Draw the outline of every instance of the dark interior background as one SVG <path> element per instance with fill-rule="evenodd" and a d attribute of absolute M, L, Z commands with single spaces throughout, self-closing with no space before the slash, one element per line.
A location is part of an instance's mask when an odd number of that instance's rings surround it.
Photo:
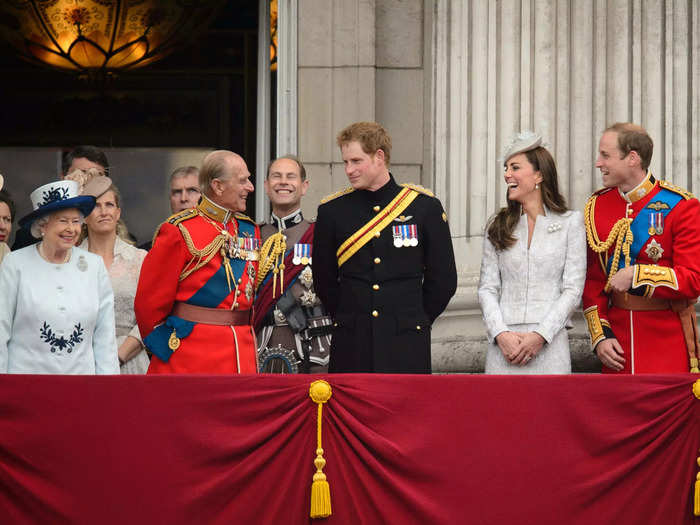
<path fill-rule="evenodd" d="M 149 239 L 153 229 L 170 213 L 165 183 L 170 172 L 179 162 L 196 164 L 208 149 L 229 149 L 243 155 L 252 171 L 255 164 L 256 140 L 258 0 L 227 0 L 210 27 L 182 48 L 155 64 L 122 73 L 102 87 L 80 79 L 76 75 L 22 61 L 10 46 L 0 40 L 0 170 L 18 206 L 18 218 L 30 210 L 28 192 L 59 175 L 60 153 L 78 144 L 92 144 L 104 149 L 113 167 L 112 174 L 124 197 L 123 215 L 139 242 Z M 252 197 L 247 212 L 254 214 Z"/>

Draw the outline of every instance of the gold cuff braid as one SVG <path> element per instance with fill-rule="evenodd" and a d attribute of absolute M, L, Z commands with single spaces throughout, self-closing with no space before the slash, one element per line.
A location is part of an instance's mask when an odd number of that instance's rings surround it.
<path fill-rule="evenodd" d="M 672 268 L 657 265 L 637 264 L 635 270 L 632 286 L 634 288 L 644 285 L 649 285 L 650 287 L 665 286 L 678 291 L 678 284 L 675 272 Z"/>
<path fill-rule="evenodd" d="M 594 305 L 584 310 L 584 314 L 587 324 L 591 341 L 591 344 L 593 348 L 605 337 L 603 329 L 603 325 L 598 313 L 598 307 Z"/>

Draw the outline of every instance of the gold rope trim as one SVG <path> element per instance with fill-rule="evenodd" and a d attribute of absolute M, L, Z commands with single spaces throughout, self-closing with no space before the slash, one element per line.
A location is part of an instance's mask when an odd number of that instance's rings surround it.
<path fill-rule="evenodd" d="M 206 265 L 223 247 L 229 234 L 223 231 L 213 239 L 210 243 L 200 250 L 195 247 L 192 239 L 187 229 L 183 225 L 179 224 L 178 225 L 188 250 L 193 257 L 185 266 L 180 276 L 179 281 L 183 280 L 192 273 Z M 224 257 L 225 263 L 227 267 L 227 278 L 229 277 L 228 273 L 230 268 L 226 257 Z"/>
<path fill-rule="evenodd" d="M 273 274 L 273 279 L 272 296 L 275 297 L 275 292 L 278 273 L 280 274 L 280 296 L 283 292 L 284 282 L 284 272 L 285 266 L 283 262 L 286 249 L 286 236 L 279 231 L 269 237 L 263 245 L 260 251 L 260 260 L 257 278 L 255 285 L 256 291 L 272 268 Z"/>
<path fill-rule="evenodd" d="M 313 477 L 311 493 L 311 501 L 310 518 L 324 518 L 328 517 L 332 514 L 330 494 L 330 488 L 326 476 L 323 472 L 326 462 L 323 457 L 322 438 L 322 410 L 323 404 L 327 402 L 332 395 L 332 390 L 330 384 L 323 380 L 316 380 L 311 383 L 309 390 L 309 394 L 313 402 L 317 403 L 317 442 L 316 457 L 314 461 L 317 470 Z"/>
<path fill-rule="evenodd" d="M 588 244 L 593 251 L 599 254 L 606 253 L 614 244 L 613 259 L 609 275 L 604 288 L 605 293 L 610 291 L 610 281 L 618 270 L 620 255 L 621 251 L 625 258 L 625 265 L 630 266 L 630 250 L 633 240 L 633 235 L 630 229 L 632 219 L 628 218 L 621 218 L 614 224 L 607 238 L 604 242 L 600 242 L 595 228 L 593 211 L 595 204 L 595 196 L 589 199 L 584 210 L 584 219 Z"/>

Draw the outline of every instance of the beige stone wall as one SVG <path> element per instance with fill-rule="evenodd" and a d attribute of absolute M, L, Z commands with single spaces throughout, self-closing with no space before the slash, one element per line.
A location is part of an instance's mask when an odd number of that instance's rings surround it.
<path fill-rule="evenodd" d="M 393 138 L 392 172 L 400 182 L 415 182 L 430 185 L 429 180 L 424 180 L 426 114 L 424 101 L 426 79 L 424 35 L 424 0 L 301 0 L 298 5 L 298 137 L 299 155 L 306 164 L 311 184 L 303 205 L 304 213 L 313 216 L 321 197 L 348 186 L 341 159 L 335 140 L 337 133 L 350 123 L 361 120 L 377 120 L 388 129 Z"/>

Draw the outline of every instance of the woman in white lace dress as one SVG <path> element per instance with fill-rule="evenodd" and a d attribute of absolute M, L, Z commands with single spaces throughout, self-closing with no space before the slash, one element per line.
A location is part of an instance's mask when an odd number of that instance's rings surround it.
<path fill-rule="evenodd" d="M 571 361 L 566 327 L 571 315 L 580 302 L 586 271 L 586 250 L 584 225 L 581 212 L 568 210 L 564 198 L 559 192 L 555 165 L 550 153 L 542 146 L 541 136 L 525 131 L 513 139 L 504 152 L 505 181 L 507 185 L 507 204 L 489 222 L 485 236 L 478 294 L 489 341 L 485 371 L 491 374 L 562 374 L 571 372 Z"/>
<path fill-rule="evenodd" d="M 114 294 L 115 328 L 121 374 L 145 374 L 149 364 L 149 360 L 144 348 L 134 314 L 134 299 L 142 262 L 147 252 L 125 242 L 117 233 L 121 213 L 119 192 L 108 177 L 100 176 L 92 179 L 85 186 L 83 193 L 95 195 L 97 199 L 95 208 L 85 221 L 87 236 L 79 246 L 102 257 L 109 274 Z"/>

